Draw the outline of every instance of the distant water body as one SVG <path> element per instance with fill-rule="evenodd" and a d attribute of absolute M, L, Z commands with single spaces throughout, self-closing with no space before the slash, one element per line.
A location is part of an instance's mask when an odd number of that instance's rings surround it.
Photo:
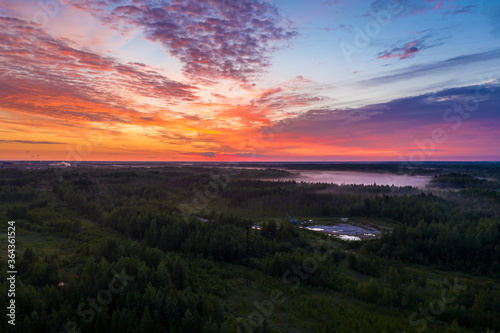
<path fill-rule="evenodd" d="M 360 172 L 354 171 L 330 171 L 308 170 L 287 170 L 294 174 L 292 176 L 272 180 L 294 180 L 298 182 L 302 182 L 315 183 L 319 182 L 324 183 L 332 183 L 340 185 L 345 184 L 353 184 L 372 185 L 375 183 L 378 185 L 392 185 L 400 187 L 405 186 L 410 186 L 420 188 L 425 188 L 431 178 L 430 176 L 402 175 L 383 173 Z"/>

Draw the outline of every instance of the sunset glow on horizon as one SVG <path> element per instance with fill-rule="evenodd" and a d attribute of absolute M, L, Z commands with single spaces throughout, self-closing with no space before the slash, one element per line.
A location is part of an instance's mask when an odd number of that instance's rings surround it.
<path fill-rule="evenodd" d="M 384 0 L 354 1 L 342 0 L 292 1 L 278 0 L 206 1 L 184 0 L 41 0 L 0 1 L 0 160 L 118 161 L 500 161 L 500 2 L 463 0 Z"/>

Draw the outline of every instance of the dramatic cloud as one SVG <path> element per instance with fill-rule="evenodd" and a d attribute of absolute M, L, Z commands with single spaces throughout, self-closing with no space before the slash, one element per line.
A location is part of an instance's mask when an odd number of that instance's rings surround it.
<path fill-rule="evenodd" d="M 87 11 L 119 29 L 124 30 L 131 25 L 143 28 L 147 39 L 162 43 L 172 55 L 178 58 L 184 65 L 183 70 L 186 76 L 196 81 L 210 82 L 226 78 L 246 81 L 269 65 L 269 55 L 281 45 L 296 35 L 286 20 L 281 17 L 274 6 L 267 2 L 259 0 L 247 0 L 235 1 L 223 0 L 199 1 L 195 0 L 127 1 L 107 1 L 71 0 L 70 2 L 76 7 Z"/>
<path fill-rule="evenodd" d="M 54 1 L 21 0 L 2 3 L 0 10 L 0 153 L 2 159 L 24 159 L 39 155 L 44 159 L 88 160 L 109 159 L 203 160 L 296 159 L 391 159 L 414 148 L 414 138 L 429 137 L 435 127 L 447 128 L 450 141 L 436 149 L 443 156 L 489 156 L 499 154 L 496 142 L 499 98 L 498 88 L 500 49 L 498 42 L 500 7 L 491 1 L 455 0 L 369 0 L 356 2 L 345 0 L 323 0 L 316 2 L 253 0 L 75 0 Z M 459 131 L 449 130 L 456 122 L 447 122 L 442 116 L 450 109 L 454 112 L 447 119 L 456 118 L 455 104 L 461 105 L 476 94 L 474 85 L 489 80 L 496 90 L 478 100 L 478 110 L 465 117 Z M 348 64 L 338 45 L 344 40 L 356 46 L 356 60 Z M 371 38 L 363 43 L 357 38 L 358 28 Z M 381 18 L 388 10 L 391 14 L 390 23 Z M 380 26 L 380 34 L 372 29 L 376 21 Z M 281 13 L 296 22 L 293 26 Z M 304 32 L 297 39 L 295 29 Z"/>
<path fill-rule="evenodd" d="M 459 143 L 463 140 L 483 142 L 484 148 L 470 146 L 466 149 L 489 156 L 495 153 L 500 153 L 496 143 L 500 130 L 494 121 L 498 116 L 498 105 L 500 105 L 500 81 L 495 81 L 484 85 L 450 89 L 408 98 L 398 99 L 385 103 L 350 109 L 331 109 L 311 110 L 296 117 L 281 121 L 262 131 L 275 133 L 275 151 L 299 149 L 291 147 L 286 142 L 295 142 L 297 147 L 305 150 L 308 144 L 312 151 L 324 151 L 332 154 L 341 153 L 346 156 L 353 153 L 365 150 L 370 154 L 380 154 L 392 159 L 410 149 L 415 149 L 417 143 L 432 137 L 434 129 L 439 128 L 442 135 L 447 137 L 446 145 L 442 140 L 439 148 L 445 155 L 445 148 L 452 146 L 458 151 L 465 148 Z M 486 134 L 474 136 L 479 127 Z M 391 134 L 381 138 L 378 133 L 387 133 Z M 283 143 L 282 148 L 278 143 Z"/>
<path fill-rule="evenodd" d="M 403 123 L 407 122 L 409 126 L 436 124 L 444 124 L 451 121 L 446 120 L 451 119 L 453 115 L 461 117 L 464 122 L 469 118 L 476 120 L 481 120 L 487 123 L 494 120 L 498 115 L 498 105 L 500 105 L 500 81 L 496 80 L 487 83 L 483 85 L 448 89 L 412 97 L 403 98 L 379 105 L 384 107 L 384 111 L 372 119 L 380 121 L 397 121 Z"/>
<path fill-rule="evenodd" d="M 126 64 L 120 63 L 117 59 L 73 47 L 69 41 L 52 37 L 42 29 L 19 19 L 4 17 L 0 17 L 0 107 L 11 110 L 19 110 L 55 118 L 94 121 L 108 121 L 125 122 L 154 120 L 155 116 L 137 111 L 138 104 L 134 101 L 133 96 L 156 99 L 172 104 L 178 101 L 195 101 L 194 87 L 171 80 L 149 67 L 142 64 L 132 63 Z"/>

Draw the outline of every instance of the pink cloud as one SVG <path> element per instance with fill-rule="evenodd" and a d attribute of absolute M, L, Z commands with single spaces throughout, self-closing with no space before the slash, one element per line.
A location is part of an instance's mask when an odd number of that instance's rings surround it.
<path fill-rule="evenodd" d="M 170 79 L 151 68 L 142 64 L 122 63 L 115 58 L 72 47 L 67 40 L 53 37 L 41 28 L 19 19 L 0 17 L 0 103 L 2 108 L 46 115 L 54 118 L 99 121 L 114 121 L 127 122 L 133 120 L 141 120 L 142 113 L 135 108 L 129 96 L 141 96 L 160 99 L 169 103 L 186 100 L 191 101 L 196 99 L 194 92 L 197 88 Z"/>
<path fill-rule="evenodd" d="M 384 59 L 397 58 L 401 60 L 411 58 L 413 58 L 420 50 L 416 45 L 420 42 L 416 40 L 405 44 L 407 45 L 402 48 L 396 49 L 386 53 L 379 56 L 378 59 Z"/>
<path fill-rule="evenodd" d="M 116 1 L 71 0 L 70 2 L 76 7 L 91 13 L 105 22 L 119 29 L 125 30 L 132 25 L 142 28 L 147 38 L 162 44 L 170 54 L 178 58 L 184 65 L 183 70 L 185 75 L 193 80 L 208 83 L 225 78 L 247 81 L 269 65 L 271 53 L 296 35 L 295 31 L 289 27 L 289 23 L 279 15 L 276 8 L 268 2 L 259 0 L 226 1 L 222 0 L 206 1 L 187 0 L 157 1 L 126 1 L 118 5 Z"/>
<path fill-rule="evenodd" d="M 432 33 L 428 33 L 427 35 L 423 36 L 416 40 L 412 40 L 402 43 L 398 43 L 383 51 L 378 54 L 378 59 L 391 59 L 393 58 L 401 60 L 408 59 L 415 57 L 420 51 L 440 46 L 444 44 L 444 40 L 448 38 L 435 39 Z M 399 45 L 403 44 L 403 46 Z"/>

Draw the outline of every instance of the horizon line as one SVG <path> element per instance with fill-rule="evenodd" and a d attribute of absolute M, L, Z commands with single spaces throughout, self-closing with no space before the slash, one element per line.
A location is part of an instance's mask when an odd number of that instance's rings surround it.
<path fill-rule="evenodd" d="M 188 160 L 184 161 L 171 161 L 167 160 L 163 161 L 157 161 L 137 160 L 133 161 L 127 160 L 96 160 L 78 161 L 56 160 L 6 160 L 0 159 L 0 162 L 34 162 L 38 163 L 49 162 L 82 163 L 159 163 L 391 163 L 414 164 L 437 163 L 500 163 L 500 160 L 443 160 L 421 161 L 400 161 L 390 160 L 380 161 L 368 160 L 364 161 L 354 160 L 343 160 L 321 161 L 317 161 L 313 160 L 309 161 L 212 161 L 208 160 L 204 161 L 197 160 L 193 161 Z"/>

